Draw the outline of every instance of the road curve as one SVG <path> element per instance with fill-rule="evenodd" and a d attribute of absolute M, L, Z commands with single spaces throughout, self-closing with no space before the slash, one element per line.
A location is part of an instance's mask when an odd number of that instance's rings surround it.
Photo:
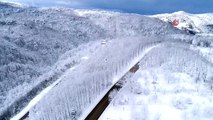
<path fill-rule="evenodd" d="M 139 68 L 139 63 L 138 63 L 132 67 L 129 71 L 128 73 L 127 73 L 114 85 L 107 93 L 100 101 L 90 113 L 85 119 L 86 120 L 97 120 L 101 115 L 110 103 L 109 99 L 109 95 L 112 91 L 116 90 L 118 91 L 123 87 L 118 83 L 122 83 L 123 79 L 124 81 L 125 79 L 129 72 L 130 73 L 135 73 Z"/>

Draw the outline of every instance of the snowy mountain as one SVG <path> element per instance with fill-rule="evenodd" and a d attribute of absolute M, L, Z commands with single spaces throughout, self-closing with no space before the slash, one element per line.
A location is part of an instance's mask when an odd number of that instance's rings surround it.
<path fill-rule="evenodd" d="M 199 14 L 193 14 L 187 13 L 183 11 L 178 11 L 180 12 L 177 12 L 169 14 L 164 14 L 154 15 L 150 17 L 155 17 L 160 19 L 166 22 L 172 23 L 175 20 L 177 20 L 179 23 L 176 27 L 182 30 L 185 30 L 193 34 L 204 34 L 208 33 L 209 34 L 213 34 L 213 13 Z"/>
<path fill-rule="evenodd" d="M 141 70 L 148 70 L 151 75 L 148 74 L 144 79 L 140 79 L 140 83 L 134 82 L 137 78 L 140 71 L 136 73 L 132 79 L 133 83 L 131 82 L 125 85 L 122 90 L 127 92 L 118 94 L 118 98 L 116 97 L 109 107 L 106 111 L 106 116 L 99 118 L 104 120 L 111 119 L 134 120 L 142 119 L 149 120 L 149 116 L 152 116 L 154 109 L 145 108 L 149 105 L 152 107 L 152 102 L 160 104 L 162 100 L 160 99 L 158 103 L 158 99 L 152 98 L 159 91 L 159 96 L 165 98 L 167 91 L 161 86 L 165 85 L 164 83 L 169 81 L 175 88 L 174 92 L 168 88 L 168 95 L 172 94 L 168 101 L 165 101 L 165 110 L 163 110 L 161 114 L 156 112 L 156 119 L 164 119 L 163 115 L 167 115 L 169 110 L 174 110 L 174 114 L 181 119 L 185 119 L 176 111 L 181 111 L 182 105 L 188 105 L 187 96 L 183 101 L 179 100 L 173 102 L 172 100 L 176 95 L 176 91 L 180 91 L 178 99 L 182 98 L 181 89 L 185 87 L 183 84 L 188 82 L 195 86 L 203 83 L 204 85 L 196 89 L 202 92 L 193 92 L 190 94 L 194 94 L 203 99 L 208 99 L 203 105 L 202 100 L 195 103 L 188 107 L 183 107 L 188 110 L 182 112 L 184 116 L 189 111 L 189 115 L 185 117 L 191 119 L 192 111 L 198 112 L 202 111 L 204 106 L 206 109 L 204 110 L 208 114 L 199 114 L 198 119 L 209 117 L 211 120 L 211 113 L 209 113 L 212 107 L 206 108 L 204 105 L 211 105 L 212 91 L 211 87 L 212 85 L 212 77 L 213 69 L 212 62 L 206 59 L 206 57 L 189 47 L 192 46 L 198 48 L 198 46 L 207 48 L 212 50 L 212 46 L 199 46 L 203 42 L 212 44 L 212 39 L 209 40 L 205 37 L 198 37 L 182 34 L 176 34 L 172 36 L 152 34 L 152 38 L 148 35 L 148 38 L 139 36 L 134 37 L 132 36 L 125 38 L 111 39 L 109 43 L 107 43 L 105 47 L 95 53 L 90 55 L 86 63 L 82 64 L 75 68 L 73 72 L 67 72 L 62 79 L 61 83 L 46 95 L 29 113 L 29 119 L 35 120 L 38 119 L 79 119 L 79 117 L 83 119 L 86 113 L 91 110 L 91 106 L 96 104 L 100 97 L 125 73 L 129 66 L 136 64 L 139 59 Z M 100 18 L 99 12 L 95 11 L 83 11 L 80 15 L 91 16 L 94 12 L 96 16 L 94 16 L 90 19 Z M 159 82 L 160 85 L 159 86 L 156 91 L 148 86 L 150 82 Z M 177 87 L 172 83 L 176 82 L 172 74 L 187 76 L 185 82 L 183 78 L 177 78 Z M 127 108 L 127 111 L 121 110 L 126 108 L 116 109 L 115 107 L 111 107 L 116 104 L 132 108 L 133 110 Z M 140 102 L 143 102 L 142 97 L 146 100 L 151 101 L 141 105 Z M 192 90 L 189 88 L 185 88 L 182 93 Z M 126 112 L 130 117 L 125 116 L 122 118 L 121 114 L 126 114 Z M 192 44 L 195 40 L 200 41 L 198 44 Z M 199 104 L 199 110 L 193 107 Z M 160 70 L 153 73 L 154 70 L 159 68 Z M 147 113 L 147 116 L 141 115 L 141 112 L 145 114 Z M 118 118 L 114 117 L 115 113 L 119 116 Z M 207 96 L 201 95 L 208 91 L 206 95 Z M 172 102 L 175 106 L 169 106 Z M 195 98 L 190 98 L 189 101 L 192 100 Z M 168 103 L 169 109 L 166 109 Z M 150 81 L 152 77 L 154 81 Z M 103 12 L 103 13 L 108 14 L 108 12 Z M 130 87 L 126 88 L 125 86 L 130 86 Z M 145 80 L 148 82 L 143 83 Z M 153 33 L 156 30 L 152 30 Z M 192 80 L 189 76 L 192 76 Z M 139 98 L 137 100 L 137 94 Z M 57 106 L 51 106 L 57 104 Z M 158 80 L 158 74 L 159 76 L 159 81 Z M 163 85 L 160 84 L 161 81 Z M 185 99 L 187 99 L 185 104 Z"/>
<path fill-rule="evenodd" d="M 170 14 L 164 14 L 149 16 L 151 17 L 155 17 L 172 24 L 174 20 L 178 20 L 178 24 L 174 26 L 179 29 L 195 35 L 195 36 L 188 37 L 179 35 L 172 37 L 181 40 L 188 41 L 190 44 L 183 44 L 183 42 L 177 42 L 169 43 L 170 41 L 152 49 L 147 55 L 140 60 L 140 69 L 133 76 L 113 98 L 110 104 L 98 120 L 169 120 L 173 119 L 178 120 L 213 120 L 213 115 L 212 111 L 213 107 L 213 68 L 213 48 L 211 44 L 213 43 L 212 32 L 213 14 L 191 14 L 180 11 Z M 192 43 L 187 40 L 191 39 Z M 197 41 L 201 41 L 198 44 Z"/>
<path fill-rule="evenodd" d="M 172 69 L 176 72 L 183 72 L 203 80 L 211 81 L 212 66 L 211 59 L 213 55 L 212 50 L 212 36 L 193 36 L 185 31 L 185 29 L 198 33 L 202 33 L 211 34 L 212 14 L 194 15 L 179 12 L 174 14 L 182 16 L 180 22 L 185 20 L 184 25 L 174 27 L 169 23 L 164 21 L 173 21 L 172 15 L 165 15 L 147 16 L 109 11 L 97 10 L 85 10 L 57 8 L 38 8 L 14 5 L 11 3 L 0 3 L 0 94 L 0 119 L 9 119 L 18 113 L 27 106 L 29 102 L 35 105 L 27 107 L 29 111 L 29 119 L 36 120 L 43 119 L 47 120 L 64 119 L 76 119 L 82 115 L 89 106 L 123 74 L 133 65 L 145 56 L 144 65 L 155 67 L 163 66 L 168 70 Z M 146 49 L 151 50 L 162 43 L 161 48 L 151 52 L 151 54 L 143 54 Z M 40 96 L 34 101 L 30 101 L 41 92 L 45 93 Z M 188 51 L 183 58 L 181 57 L 185 51 Z M 173 68 L 173 66 L 180 66 L 182 65 L 186 67 L 181 67 Z M 176 42 L 179 47 L 175 48 Z M 46 87 L 47 91 L 42 92 Z M 197 58 L 197 61 L 192 61 Z"/>
<path fill-rule="evenodd" d="M 90 10 L 77 10 L 57 8 L 44 8 L 22 7 L 5 3 L 0 3 L 0 42 L 1 40 L 0 49 L 0 86 L 1 90 L 0 99 L 0 114 L 4 113 L 9 116 L 13 114 L 11 111 L 17 112 L 23 106 L 39 92 L 57 79 L 65 71 L 75 64 L 79 63 L 81 57 L 73 57 L 80 54 L 83 58 L 81 51 L 80 53 L 76 52 L 80 49 L 82 44 L 86 44 L 93 41 L 97 41 L 100 43 L 104 40 L 108 40 L 122 37 L 139 36 L 145 36 L 171 34 L 181 34 L 182 32 L 168 24 L 157 19 L 149 18 L 144 16 L 138 15 L 119 13 L 106 11 Z M 14 107 L 21 102 L 20 108 Z M 27 95 L 28 99 L 22 99 L 26 97 Z M 64 63 L 60 60 L 67 61 Z"/>

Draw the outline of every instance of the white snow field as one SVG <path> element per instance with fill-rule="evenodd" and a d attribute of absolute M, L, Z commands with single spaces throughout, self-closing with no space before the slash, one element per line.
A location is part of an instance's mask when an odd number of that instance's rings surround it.
<path fill-rule="evenodd" d="M 18 120 L 25 114 L 29 112 L 28 120 L 73 120 L 85 117 L 112 85 L 135 64 L 140 60 L 140 70 L 136 74 L 115 98 L 100 119 L 131 120 L 168 119 L 172 116 L 177 119 L 204 119 L 208 120 L 212 118 L 212 87 L 213 76 L 212 66 L 213 48 L 212 27 L 213 21 L 212 14 L 201 14 L 197 15 L 181 12 L 151 16 L 147 16 L 109 11 L 97 10 L 85 10 L 58 8 L 37 8 L 0 2 L 0 112 L 0 120 L 6 120 L 12 118 L 12 120 Z M 180 19 L 180 26 L 174 27 L 169 23 L 176 18 Z"/>

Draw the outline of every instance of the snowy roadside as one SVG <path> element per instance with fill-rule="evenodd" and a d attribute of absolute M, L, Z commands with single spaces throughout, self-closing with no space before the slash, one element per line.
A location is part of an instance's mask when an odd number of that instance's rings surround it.
<path fill-rule="evenodd" d="M 142 70 L 138 71 L 134 78 L 133 77 L 134 81 L 129 85 L 113 100 L 111 105 L 107 109 L 100 119 L 101 120 L 136 120 L 140 119 L 149 120 L 156 120 L 154 119 L 163 120 L 169 120 L 173 119 L 178 120 L 185 120 L 189 119 L 198 120 L 213 120 L 213 111 L 212 113 L 213 105 L 213 95 L 212 91 L 206 88 L 204 84 L 197 84 L 193 82 L 193 78 L 188 75 L 184 73 L 174 73 L 167 71 L 162 70 L 164 69 L 158 68 L 154 68 L 152 69 Z"/>
<path fill-rule="evenodd" d="M 113 82 L 111 86 L 110 86 L 99 95 L 94 101 L 91 105 L 91 106 L 86 109 L 83 113 L 79 119 L 80 120 L 84 120 L 94 108 L 98 103 L 105 95 L 114 85 L 117 81 L 119 81 L 122 77 L 123 76 L 127 73 L 128 73 L 128 72 L 132 66 L 133 66 L 139 62 L 137 61 L 139 61 L 150 51 L 154 48 L 159 46 L 160 45 L 155 45 L 153 46 L 152 46 L 143 51 L 140 55 L 141 56 L 139 56 L 130 62 L 130 64 L 124 69 L 120 73 L 113 77 Z"/>
<path fill-rule="evenodd" d="M 119 95 L 113 100 L 111 105 L 107 109 L 101 117 L 100 120 L 136 120 L 140 119 L 149 120 L 169 120 L 173 119 L 178 120 L 185 120 L 189 119 L 198 120 L 202 119 L 203 120 L 213 120 L 213 92 L 209 89 L 202 83 L 194 83 L 193 78 L 188 75 L 184 73 L 175 73 L 164 70 L 160 68 L 152 68 L 154 69 L 142 70 L 138 71 L 135 76 L 133 81 L 121 91 Z"/>
<path fill-rule="evenodd" d="M 151 51 L 153 55 L 151 55 L 145 59 L 143 63 L 140 68 L 133 77 L 131 81 L 124 86 L 119 92 L 117 96 L 113 99 L 111 103 L 105 111 L 100 118 L 100 120 L 169 120 L 173 119 L 178 120 L 213 120 L 213 99 L 212 80 L 213 70 L 210 64 L 202 61 L 203 58 L 196 55 L 196 62 L 191 52 L 180 48 L 175 48 L 178 50 L 176 54 L 174 45 L 170 48 L 160 49 L 153 51 Z M 161 52 L 162 58 L 159 58 L 155 51 L 157 52 L 161 50 L 166 50 Z M 164 56 L 163 52 L 165 52 L 167 56 Z M 157 63 L 153 61 L 161 61 Z"/>
<path fill-rule="evenodd" d="M 90 42 L 86 44 L 81 45 L 80 47 L 73 50 L 69 51 L 63 55 L 61 57 L 54 67 L 53 65 L 53 68 L 56 68 L 54 69 L 48 73 L 40 77 L 38 83 L 35 83 L 39 85 L 39 81 L 44 80 L 44 79 L 52 74 L 56 74 L 57 72 L 61 72 L 65 71 L 57 80 L 45 88 L 37 95 L 31 100 L 28 103 L 20 112 L 11 118 L 11 120 L 18 120 L 20 119 L 28 113 L 30 109 L 34 107 L 50 90 L 60 83 L 63 78 L 66 77 L 67 73 L 68 73 L 72 72 L 75 68 L 77 66 L 81 63 L 84 62 L 86 62 L 89 58 L 91 54 L 102 47 L 103 46 L 100 41 L 96 42 Z M 71 64 L 69 69 L 66 68 L 69 63 L 70 64 Z M 62 70 L 65 69 L 65 68 L 68 70 Z"/>
<path fill-rule="evenodd" d="M 40 119 L 77 119 L 83 115 L 88 114 L 98 101 L 97 99 L 101 99 L 101 95 L 111 86 L 133 66 L 141 59 L 141 57 L 145 56 L 144 51 L 148 51 L 157 47 L 150 48 L 150 46 L 154 46 L 158 44 L 162 44 L 160 40 L 153 38 L 148 38 L 138 37 L 134 38 L 130 37 L 131 38 L 126 38 L 111 40 L 104 48 L 97 52 L 92 56 L 91 56 L 89 60 L 83 64 L 81 64 L 72 72 L 66 77 L 52 90 L 34 107 L 30 110 L 29 114 L 29 118 L 33 120 Z M 57 104 L 57 107 L 53 106 Z M 87 110 L 87 112 L 84 111 Z"/>

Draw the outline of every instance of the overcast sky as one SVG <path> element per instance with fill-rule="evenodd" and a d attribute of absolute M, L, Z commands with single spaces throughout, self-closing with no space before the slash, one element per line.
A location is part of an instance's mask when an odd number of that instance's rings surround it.
<path fill-rule="evenodd" d="M 108 9 L 112 9 L 121 11 L 126 12 L 136 13 L 143 14 L 150 14 L 165 13 L 179 11 L 184 11 L 192 13 L 208 13 L 213 12 L 213 0 L 7 0 L 5 1 L 24 3 L 30 5 L 43 7 L 56 6 L 66 7 L 77 8 L 87 8 Z"/>

